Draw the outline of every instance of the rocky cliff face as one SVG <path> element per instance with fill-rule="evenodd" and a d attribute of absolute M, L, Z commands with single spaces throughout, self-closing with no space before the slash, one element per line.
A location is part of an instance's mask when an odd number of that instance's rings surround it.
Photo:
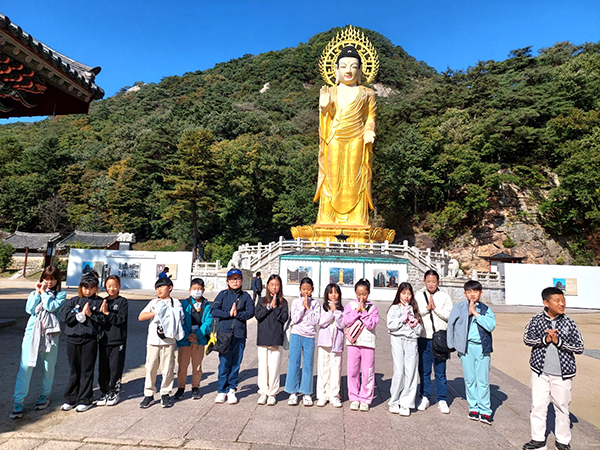
<path fill-rule="evenodd" d="M 540 223 L 537 208 L 537 202 L 532 192 L 509 183 L 505 183 L 496 197 L 492 201 L 492 208 L 488 210 L 479 226 L 473 229 L 468 230 L 456 239 L 450 247 L 444 249 L 449 251 L 451 256 L 459 261 L 462 270 L 467 274 L 474 269 L 481 271 L 489 271 L 489 263 L 481 257 L 490 256 L 502 252 L 525 258 L 521 262 L 531 264 L 571 264 L 571 257 L 566 249 L 553 239 L 547 235 Z M 416 238 L 416 245 L 421 248 L 432 247 L 432 241 L 424 234 L 418 234 Z M 549 187 L 557 182 L 556 178 L 550 175 L 548 181 Z M 544 195 L 547 189 L 536 192 L 536 196 Z"/>

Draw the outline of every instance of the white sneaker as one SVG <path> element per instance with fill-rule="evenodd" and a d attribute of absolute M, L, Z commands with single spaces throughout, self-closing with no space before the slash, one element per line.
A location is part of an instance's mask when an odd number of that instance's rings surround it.
<path fill-rule="evenodd" d="M 227 395 L 227 400 L 228 404 L 237 404 L 238 402 L 237 395 L 236 397 L 236 392 L 234 389 L 230 389 Z"/>
<path fill-rule="evenodd" d="M 370 405 L 366 403 L 360 402 L 359 410 L 364 412 L 369 411 Z"/>
<path fill-rule="evenodd" d="M 75 411 L 79 413 L 80 412 L 84 412 L 88 410 L 92 407 L 92 404 L 80 404 L 75 407 Z"/>
<path fill-rule="evenodd" d="M 397 405 L 389 406 L 388 411 L 393 414 L 398 414 L 400 413 L 400 409 L 399 405 L 395 404 Z"/>
<path fill-rule="evenodd" d="M 449 414 L 450 412 L 449 407 L 446 401 L 442 400 L 438 402 L 438 408 L 439 408 L 441 413 L 445 414 Z"/>
<path fill-rule="evenodd" d="M 334 397 L 331 401 L 332 406 L 336 408 L 341 408 L 342 406 L 342 402 L 340 398 L 338 397 Z"/>
<path fill-rule="evenodd" d="M 304 395 L 303 398 L 303 405 L 306 406 L 313 406 L 313 401 L 310 395 Z"/>
<path fill-rule="evenodd" d="M 75 405 L 73 405 L 69 403 L 65 402 L 61 407 L 60 409 L 63 411 L 69 411 L 75 408 Z"/>
<path fill-rule="evenodd" d="M 95 404 L 98 406 L 104 406 L 107 404 L 108 394 L 102 394 Z"/>
<path fill-rule="evenodd" d="M 428 398 L 427 397 L 423 397 L 417 408 L 418 411 L 423 411 L 427 409 L 430 405 L 430 402 Z"/>
<path fill-rule="evenodd" d="M 352 401 L 350 405 L 350 410 L 357 411 L 359 410 L 360 406 L 360 402 L 358 401 Z"/>
<path fill-rule="evenodd" d="M 109 395 L 106 402 L 106 406 L 112 406 L 116 405 L 119 401 L 120 398 L 119 393 L 114 393 Z"/>
<path fill-rule="evenodd" d="M 405 407 L 400 407 L 399 410 L 399 415 L 409 417 L 411 413 L 409 408 Z"/>
<path fill-rule="evenodd" d="M 316 404 L 319 407 L 323 407 L 327 405 L 328 400 L 324 398 L 319 398 Z"/>
<path fill-rule="evenodd" d="M 226 402 L 227 398 L 227 394 L 225 393 L 218 393 L 218 394 L 215 399 L 215 403 L 222 404 Z"/>
<path fill-rule="evenodd" d="M 267 395 L 266 395 L 262 394 L 264 395 L 260 395 L 257 402 L 259 405 L 263 405 L 267 404 Z"/>
<path fill-rule="evenodd" d="M 267 406 L 272 406 L 276 405 L 277 401 L 275 396 L 268 396 L 267 402 Z"/>
<path fill-rule="evenodd" d="M 289 405 L 293 406 L 298 405 L 298 396 L 294 393 L 289 395 L 288 404 Z"/>

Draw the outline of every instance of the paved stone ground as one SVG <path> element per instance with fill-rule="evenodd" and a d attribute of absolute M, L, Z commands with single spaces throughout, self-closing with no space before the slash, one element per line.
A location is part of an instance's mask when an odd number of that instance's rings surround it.
<path fill-rule="evenodd" d="M 169 409 L 162 409 L 158 403 L 143 411 L 138 406 L 142 396 L 147 322 L 137 322 L 137 316 L 148 300 L 130 301 L 129 343 L 121 402 L 115 407 L 95 407 L 84 413 L 59 411 L 68 374 L 65 340 L 61 340 L 51 407 L 44 411 L 32 411 L 40 384 L 39 371 L 35 371 L 23 419 L 8 420 L 12 402 L 12 392 L 16 375 L 22 334 L 27 318 L 23 311 L 28 288 L 2 288 L 0 294 L 1 318 L 16 320 L 16 325 L 0 329 L 0 362 L 2 382 L 0 386 L 0 449 L 105 449 L 162 448 L 275 450 L 280 448 L 309 449 L 386 449 L 390 448 L 455 449 L 519 449 L 529 438 L 529 409 L 530 395 L 528 387 L 493 367 L 491 374 L 492 400 L 495 421 L 492 427 L 468 420 L 460 360 L 455 355 L 448 363 L 448 392 L 451 414 L 442 415 L 435 405 L 424 412 L 415 412 L 409 417 L 388 414 L 387 407 L 392 371 L 389 340 L 383 321 L 387 307 L 384 303 L 378 304 L 382 320 L 378 328 L 378 346 L 376 352 L 376 393 L 372 409 L 367 413 L 350 411 L 346 391 L 343 392 L 344 408 L 336 409 L 328 405 L 323 408 L 286 405 L 287 395 L 281 391 L 277 397 L 279 402 L 275 407 L 257 406 L 256 367 L 256 322 L 250 321 L 248 343 L 241 371 L 238 405 L 216 405 L 214 401 L 217 383 L 217 355 L 211 354 L 204 360 L 200 400 L 191 400 L 189 388 L 183 399 Z M 572 415 L 573 449 L 600 449 L 600 430 L 579 417 Z M 287 372 L 287 358 L 282 362 L 282 374 Z M 553 435 L 549 434 L 549 448 L 553 448 Z"/>

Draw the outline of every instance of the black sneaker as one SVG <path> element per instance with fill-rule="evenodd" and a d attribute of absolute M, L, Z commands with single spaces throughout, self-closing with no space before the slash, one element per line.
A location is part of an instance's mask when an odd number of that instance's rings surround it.
<path fill-rule="evenodd" d="M 200 391 L 199 387 L 193 387 L 192 390 L 192 399 L 200 399 L 201 397 Z"/>
<path fill-rule="evenodd" d="M 479 412 L 475 411 L 469 411 L 468 415 L 469 419 L 478 421 L 480 418 Z"/>
<path fill-rule="evenodd" d="M 161 396 L 161 404 L 163 408 L 170 408 L 172 405 L 172 400 L 170 396 L 171 395 L 166 394 Z"/>
<path fill-rule="evenodd" d="M 22 403 L 15 403 L 12 411 L 9 417 L 11 419 L 16 419 L 21 418 L 23 414 L 24 404 Z"/>
<path fill-rule="evenodd" d="M 523 445 L 523 450 L 545 450 L 547 449 L 546 442 L 544 441 L 539 441 L 531 440 L 531 441 Z"/>
<path fill-rule="evenodd" d="M 571 448 L 570 444 L 562 444 L 558 442 L 555 442 L 555 446 L 556 450 L 571 450 Z"/>
<path fill-rule="evenodd" d="M 141 402 L 139 407 L 144 409 L 147 408 L 151 405 L 154 400 L 154 397 L 152 396 L 145 396 Z"/>
<path fill-rule="evenodd" d="M 185 388 L 181 387 L 180 389 L 179 387 L 174 395 L 174 399 L 177 400 L 181 399 L 183 397 L 185 390 Z"/>
<path fill-rule="evenodd" d="M 491 416 L 484 414 L 480 414 L 479 421 L 485 424 L 492 425 L 493 420 Z"/>

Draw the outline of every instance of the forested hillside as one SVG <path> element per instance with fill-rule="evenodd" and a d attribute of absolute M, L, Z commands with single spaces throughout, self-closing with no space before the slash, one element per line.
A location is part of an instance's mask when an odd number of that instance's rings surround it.
<path fill-rule="evenodd" d="M 204 71 L 166 77 L 158 84 L 139 83 L 92 105 L 89 115 L 56 117 L 32 124 L 15 124 L 0 126 L 0 228 L 9 231 L 60 231 L 79 230 L 135 232 L 139 241 L 167 240 L 175 247 L 192 249 L 192 241 L 207 242 L 205 258 L 226 260 L 237 244 L 290 237 L 289 226 L 314 223 L 317 207 L 312 201 L 317 177 L 318 121 L 318 92 L 322 85 L 317 64 L 322 50 L 339 29 L 331 29 L 294 48 L 257 55 L 247 55 Z M 364 30 L 379 52 L 381 67 L 374 87 L 379 95 L 373 186 L 376 207 L 373 223 L 398 230 L 397 239 L 413 239 L 416 230 L 427 232 L 437 246 L 448 246 L 467 230 L 479 228 L 490 210 L 498 207 L 507 185 L 521 190 L 534 208 L 516 212 L 514 220 L 536 223 L 569 250 L 576 263 L 595 263 L 600 247 L 600 116 L 600 43 L 579 45 L 561 42 L 534 55 L 530 47 L 512 51 L 506 60 L 480 62 L 471 67 L 439 74 L 376 32 Z"/>

